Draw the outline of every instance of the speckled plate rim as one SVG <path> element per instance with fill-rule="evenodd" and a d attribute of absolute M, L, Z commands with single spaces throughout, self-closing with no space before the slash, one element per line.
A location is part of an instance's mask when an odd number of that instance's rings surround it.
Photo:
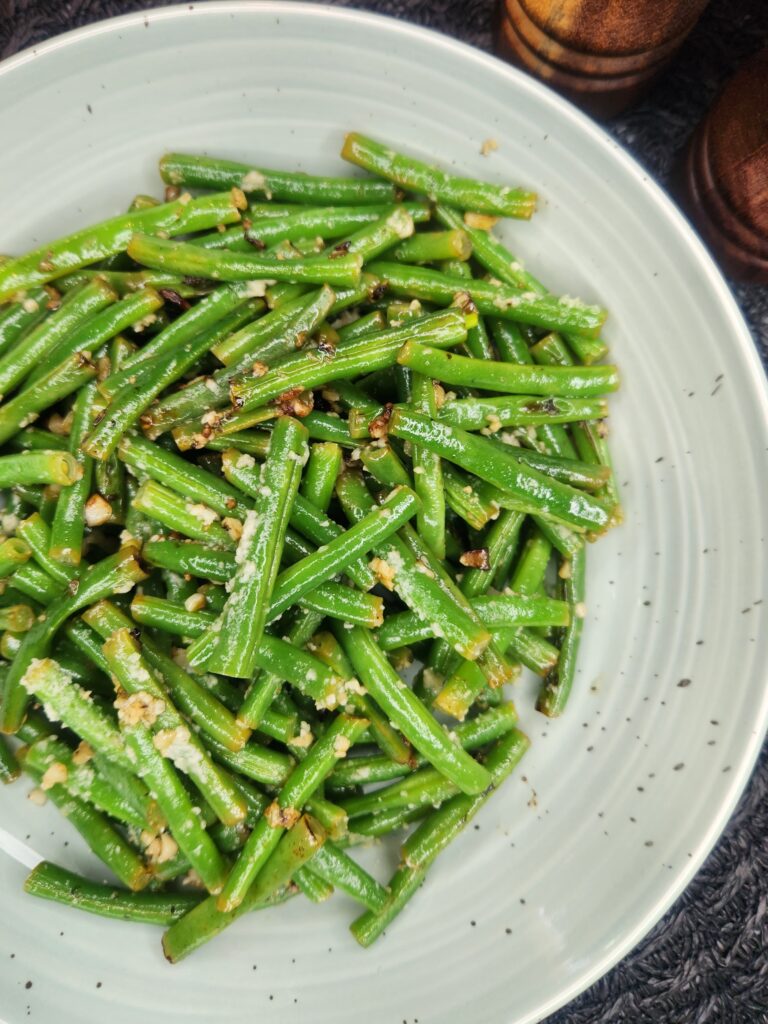
<path fill-rule="evenodd" d="M 282 15 L 302 12 L 338 21 L 374 27 L 382 22 L 405 38 L 426 38 L 433 47 L 484 67 L 515 84 L 517 95 L 528 93 L 557 111 L 628 173 L 655 204 L 663 218 L 669 222 L 711 288 L 732 329 L 728 341 L 750 370 L 755 404 L 762 412 L 765 438 L 768 445 L 768 383 L 752 335 L 725 280 L 702 241 L 674 202 L 634 157 L 583 112 L 549 88 L 497 58 L 433 30 L 402 21 L 394 17 L 357 10 L 284 0 L 259 0 L 258 6 L 251 0 L 212 0 L 203 4 L 181 4 L 122 15 L 64 33 L 36 46 L 30 47 L 0 63 L 0 79 L 24 64 L 43 59 L 46 55 L 90 37 L 118 32 L 124 26 L 189 17 L 200 19 L 225 13 Z M 742 748 L 742 756 L 732 772 L 732 782 L 722 801 L 713 809 L 709 827 L 701 837 L 686 864 L 675 873 L 662 895 L 650 906 L 640 920 L 618 937 L 609 952 L 584 969 L 579 977 L 549 997 L 532 1015 L 518 1020 L 518 1024 L 535 1024 L 569 1003 L 608 972 L 643 939 L 690 883 L 724 830 L 748 781 L 768 732 L 768 674 L 766 670 L 762 700 Z M 0 828 L 0 850 L 10 853 L 4 844 L 5 832 Z"/>

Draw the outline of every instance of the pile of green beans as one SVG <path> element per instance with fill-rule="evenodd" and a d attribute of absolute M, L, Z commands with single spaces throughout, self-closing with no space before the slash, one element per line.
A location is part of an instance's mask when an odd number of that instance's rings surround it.
<path fill-rule="evenodd" d="M 0 782 L 32 778 L 32 802 L 54 801 L 116 880 L 104 885 L 43 861 L 26 880 L 27 892 L 99 915 L 165 926 L 163 952 L 176 963 L 247 912 L 274 906 L 297 894 L 319 903 L 339 888 L 362 906 L 351 933 L 365 947 L 379 936 L 421 885 L 430 864 L 512 772 L 529 745 L 505 688 L 525 670 L 540 676 L 537 712 L 561 715 L 575 683 L 584 618 L 586 545 L 622 519 L 606 438 L 607 397 L 620 383 L 600 333 L 606 314 L 600 307 L 550 293 L 490 231 L 498 217 L 530 218 L 535 193 L 449 174 L 357 134 L 349 134 L 341 154 L 370 176 L 320 177 L 193 155 L 162 157 L 163 201 L 137 195 L 127 212 L 0 263 Z M 385 885 L 354 860 L 355 844 L 391 833 L 401 847 L 400 867 Z"/>

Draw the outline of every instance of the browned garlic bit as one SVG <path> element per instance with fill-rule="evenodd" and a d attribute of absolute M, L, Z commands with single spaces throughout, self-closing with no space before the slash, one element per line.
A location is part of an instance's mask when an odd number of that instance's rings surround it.
<path fill-rule="evenodd" d="M 270 826 L 274 828 L 291 828 L 298 820 L 300 816 L 300 812 L 295 808 L 291 807 L 282 808 L 277 801 L 274 801 L 265 809 L 264 816 Z"/>
<path fill-rule="evenodd" d="M 487 548 L 474 549 L 469 550 L 461 554 L 459 560 L 462 565 L 472 568 L 488 571 L 490 570 L 489 552 Z"/>
<path fill-rule="evenodd" d="M 90 496 L 85 505 L 85 520 L 87 525 L 91 527 L 99 526 L 109 522 L 113 512 L 111 504 L 107 501 L 99 494 L 94 494 Z"/>

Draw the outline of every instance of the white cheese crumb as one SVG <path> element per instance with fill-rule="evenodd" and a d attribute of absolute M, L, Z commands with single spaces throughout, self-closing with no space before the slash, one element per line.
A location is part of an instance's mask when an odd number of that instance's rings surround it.
<path fill-rule="evenodd" d="M 241 453 L 237 459 L 235 466 L 241 469 L 252 468 L 255 464 L 255 459 L 249 453 Z"/>

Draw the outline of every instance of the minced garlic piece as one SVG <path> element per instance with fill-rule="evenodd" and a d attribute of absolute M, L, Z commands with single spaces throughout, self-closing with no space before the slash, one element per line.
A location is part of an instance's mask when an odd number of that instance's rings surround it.
<path fill-rule="evenodd" d="M 68 777 L 68 770 L 66 765 L 61 762 L 55 761 L 50 764 L 43 775 L 40 784 L 40 788 L 45 791 L 49 790 L 55 785 L 65 783 Z"/>
<path fill-rule="evenodd" d="M 72 760 L 73 764 L 80 766 L 85 764 L 93 758 L 94 752 L 91 746 L 84 740 L 82 740 L 72 755 Z"/>
<path fill-rule="evenodd" d="M 171 860 L 175 857 L 178 852 L 178 846 L 175 840 L 169 833 L 164 831 L 157 835 L 153 836 L 146 832 L 142 832 L 142 841 L 144 844 L 144 852 L 150 862 L 156 864 L 161 864 Z"/>
<path fill-rule="evenodd" d="M 88 499 L 85 505 L 84 513 L 86 524 L 91 527 L 103 525 L 110 521 L 113 512 L 111 504 L 107 501 L 99 494 L 93 494 Z"/>
<path fill-rule="evenodd" d="M 27 794 L 27 798 L 36 806 L 44 806 L 47 802 L 47 796 L 41 787 L 35 787 Z"/>
<path fill-rule="evenodd" d="M 188 503 L 185 510 L 196 518 L 206 527 L 210 526 L 219 519 L 218 515 L 213 509 L 202 503 Z"/>
<path fill-rule="evenodd" d="M 498 222 L 499 218 L 495 216 L 468 211 L 464 215 L 464 221 L 467 226 L 473 228 L 488 231 Z"/>
<path fill-rule="evenodd" d="M 375 574 L 379 582 L 387 589 L 391 591 L 394 589 L 394 584 L 396 572 L 395 567 L 391 565 L 388 561 L 376 556 L 369 562 L 369 566 Z"/>
<path fill-rule="evenodd" d="M 174 765 L 181 771 L 187 773 L 198 765 L 202 759 L 202 755 L 199 749 L 190 742 L 191 736 L 189 729 L 182 725 L 174 728 L 160 730 L 153 736 L 153 745 L 163 756 L 173 761 Z"/>
<path fill-rule="evenodd" d="M 334 739 L 333 747 L 334 753 L 337 758 L 341 758 L 345 757 L 351 745 L 350 741 L 345 735 L 337 735 Z"/>
<path fill-rule="evenodd" d="M 299 734 L 288 741 L 289 745 L 302 748 L 305 748 L 310 746 L 314 738 L 309 723 L 302 721 L 300 726 L 300 730 Z"/>
<path fill-rule="evenodd" d="M 227 516 L 222 520 L 222 524 L 235 542 L 239 541 L 242 535 L 243 529 L 243 524 L 239 519 Z"/>
<path fill-rule="evenodd" d="M 270 826 L 274 828 L 291 828 L 298 820 L 300 816 L 300 812 L 295 808 L 291 807 L 281 807 L 277 801 L 273 801 L 267 808 L 264 814 L 265 818 Z"/>
<path fill-rule="evenodd" d="M 198 592 L 196 592 L 185 599 L 184 604 L 187 611 L 194 612 L 203 610 L 206 606 L 206 599 L 204 595 Z"/>
<path fill-rule="evenodd" d="M 152 726 L 165 709 L 165 702 L 146 691 L 139 691 L 130 695 L 124 694 L 117 697 L 114 704 L 117 710 L 119 721 L 127 726 L 142 724 L 148 727 Z"/>
<path fill-rule="evenodd" d="M 484 157 L 488 157 L 494 151 L 498 150 L 499 146 L 498 140 L 494 138 L 487 138 L 481 143 L 480 152 Z"/>

